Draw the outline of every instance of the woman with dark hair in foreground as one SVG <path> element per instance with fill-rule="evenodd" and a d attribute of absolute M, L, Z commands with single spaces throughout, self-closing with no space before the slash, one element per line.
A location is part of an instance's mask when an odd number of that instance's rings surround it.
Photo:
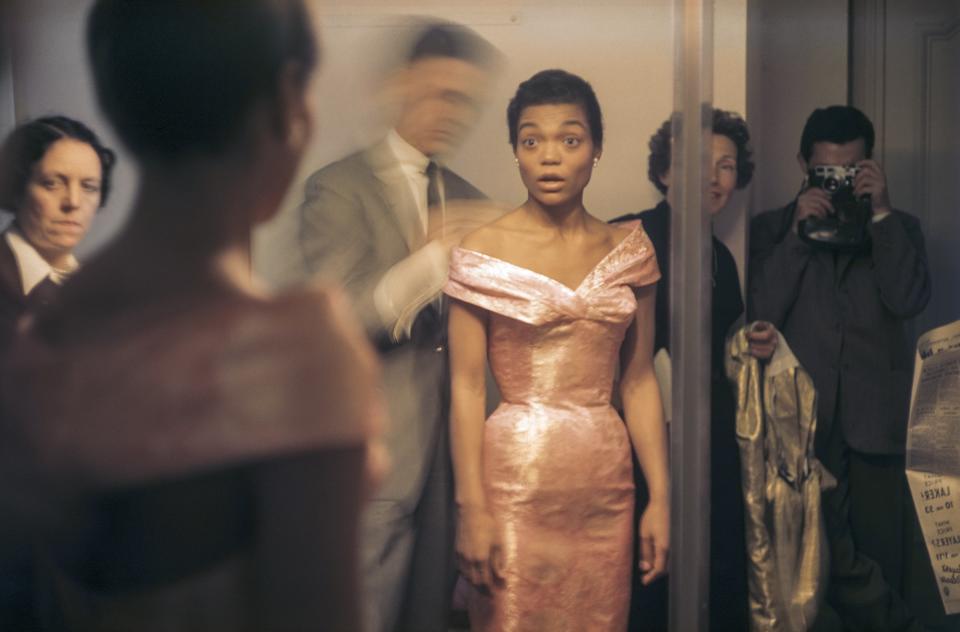
<path fill-rule="evenodd" d="M 99 104 L 140 166 L 141 179 L 131 218 L 123 234 L 65 285 L 57 303 L 14 342 L 2 379 L 4 466 L 61 514 L 56 525 L 38 530 L 40 612 L 44 628 L 74 630 L 357 630 L 356 526 L 365 483 L 367 445 L 379 414 L 373 356 L 346 316 L 337 292 L 313 287 L 278 296 L 266 295 L 251 277 L 249 245 L 251 227 L 276 212 L 314 128 L 308 82 L 317 57 L 310 19 L 301 0 L 165 0 L 99 0 L 88 23 L 88 42 Z"/>

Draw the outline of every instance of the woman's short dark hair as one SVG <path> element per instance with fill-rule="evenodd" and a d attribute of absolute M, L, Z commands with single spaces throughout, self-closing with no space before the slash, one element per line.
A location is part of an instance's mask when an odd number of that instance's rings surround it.
<path fill-rule="evenodd" d="M 737 149 L 737 179 L 736 188 L 741 189 L 747 186 L 751 180 L 755 166 L 751 158 L 752 152 L 749 144 L 750 136 L 746 122 L 738 113 L 714 108 L 713 113 L 712 134 L 726 136 L 734 143 Z M 667 187 L 660 179 L 669 172 L 671 161 L 671 122 L 668 118 L 649 139 L 648 178 L 662 194 L 667 195 Z"/>
<path fill-rule="evenodd" d="M 542 70 L 520 84 L 507 109 L 507 117 L 510 143 L 515 150 L 518 142 L 518 124 L 521 113 L 527 107 L 549 104 L 574 104 L 582 107 L 586 115 L 593 144 L 598 148 L 602 148 L 603 138 L 603 123 L 600 105 L 590 84 L 578 76 L 560 69 Z"/>
<path fill-rule="evenodd" d="M 812 154 L 814 144 L 818 142 L 827 142 L 839 144 L 843 144 L 860 139 L 864 139 L 865 157 L 871 158 L 875 142 L 875 133 L 873 125 L 864 113 L 855 107 L 843 105 L 836 105 L 814 110 L 806 121 L 801 137 L 800 152 L 804 160 L 809 162 Z"/>
<path fill-rule="evenodd" d="M 95 151 L 99 159 L 101 167 L 100 206 L 104 206 L 107 202 L 111 187 L 111 173 L 116 160 L 114 152 L 102 144 L 96 134 L 82 122 L 59 115 L 38 118 L 19 125 L 8 135 L 0 149 L 0 207 L 16 213 L 21 203 L 36 164 L 41 161 L 53 144 L 60 140 L 70 139 L 85 143 Z"/>
<path fill-rule="evenodd" d="M 88 20 L 87 41 L 99 103 L 123 141 L 137 157 L 170 161 L 189 153 L 218 154 L 236 137 L 250 108 L 260 99 L 275 94 L 282 65 L 295 61 L 305 83 L 316 61 L 317 52 L 308 12 L 301 0 L 97 0 Z"/>

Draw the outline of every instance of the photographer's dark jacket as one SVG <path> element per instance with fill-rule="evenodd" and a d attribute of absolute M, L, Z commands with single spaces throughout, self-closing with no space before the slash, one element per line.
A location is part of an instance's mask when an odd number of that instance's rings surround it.
<path fill-rule="evenodd" d="M 835 417 L 839 417 L 845 441 L 856 451 L 874 454 L 900 454 L 904 453 L 913 355 L 904 328 L 904 321 L 922 312 L 930 297 L 930 280 L 923 238 L 918 220 L 907 213 L 894 210 L 890 215 L 869 225 L 870 245 L 857 254 L 839 254 L 804 243 L 792 230 L 795 202 L 783 208 L 762 213 L 751 221 L 748 308 L 748 320 L 770 320 L 784 335 L 800 362 L 813 378 L 818 394 L 818 437 L 826 437 Z"/>

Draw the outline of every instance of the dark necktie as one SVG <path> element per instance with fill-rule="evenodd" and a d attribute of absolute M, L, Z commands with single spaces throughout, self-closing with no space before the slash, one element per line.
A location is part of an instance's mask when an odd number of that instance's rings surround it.
<path fill-rule="evenodd" d="M 430 161 L 426 170 L 426 174 L 428 178 L 427 197 L 427 208 L 442 207 L 444 201 L 443 192 L 442 171 L 436 162 Z"/>
<path fill-rule="evenodd" d="M 442 223 L 445 219 L 445 193 L 441 167 L 436 162 L 431 160 L 427 166 L 426 173 L 428 178 L 427 197 L 428 215 L 431 219 L 428 223 L 428 234 L 438 238 L 442 231 L 432 224 L 438 220 Z M 446 302 L 442 293 L 423 310 L 434 314 L 423 314 L 430 322 L 429 327 L 434 330 L 438 347 L 445 345 L 446 323 Z"/>

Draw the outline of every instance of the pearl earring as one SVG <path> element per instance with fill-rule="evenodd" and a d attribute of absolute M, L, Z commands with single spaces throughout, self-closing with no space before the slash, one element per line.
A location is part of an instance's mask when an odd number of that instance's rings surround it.
<path fill-rule="evenodd" d="M 598 167 L 599 159 L 600 158 L 595 157 L 593 160 L 593 167 L 596 168 Z"/>
<path fill-rule="evenodd" d="M 516 166 L 519 166 L 519 159 L 515 157 L 514 161 Z"/>

